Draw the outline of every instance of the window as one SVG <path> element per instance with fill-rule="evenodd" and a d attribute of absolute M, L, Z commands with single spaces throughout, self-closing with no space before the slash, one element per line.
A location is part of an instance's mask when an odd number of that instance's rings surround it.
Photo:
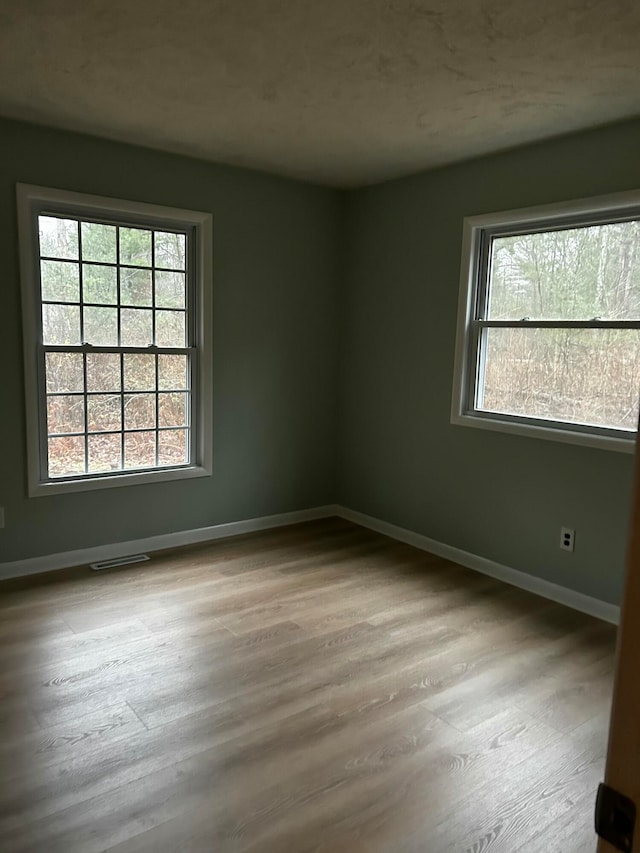
<path fill-rule="evenodd" d="M 632 452 L 636 435 L 640 389 L 640 193 L 627 193 L 579 202 L 475 217 L 465 219 L 452 416 L 453 423 Z"/>
<path fill-rule="evenodd" d="M 29 494 L 34 495 L 207 475 L 211 467 L 211 216 L 207 214 L 19 185 L 18 200 L 22 274 L 29 479 Z"/>

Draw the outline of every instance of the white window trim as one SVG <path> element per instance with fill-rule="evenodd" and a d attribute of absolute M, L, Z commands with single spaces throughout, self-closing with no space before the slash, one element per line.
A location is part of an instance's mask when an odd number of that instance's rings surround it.
<path fill-rule="evenodd" d="M 502 229 L 511 234 L 543 225 L 600 224 L 634 214 L 640 215 L 640 191 L 632 191 L 543 206 L 539 206 L 468 217 L 464 218 L 461 261 L 461 269 L 451 415 L 451 424 L 628 453 L 634 453 L 638 432 L 630 432 L 627 437 L 615 431 L 585 426 L 559 426 L 559 421 L 550 421 L 548 426 L 532 418 L 530 423 L 525 418 L 497 413 L 480 413 L 472 409 L 470 401 L 471 371 L 475 369 L 475 348 L 471 341 L 471 329 L 479 283 L 481 242 L 486 232 L 499 233 Z"/>
<path fill-rule="evenodd" d="M 17 188 L 18 227 L 21 277 L 25 385 L 28 495 L 32 497 L 210 476 L 212 472 L 213 427 L 212 300 L 212 217 L 210 213 L 135 202 L 18 183 Z M 196 346 L 197 350 L 196 407 L 192 422 L 195 433 L 195 465 L 138 472 L 117 472 L 112 475 L 55 481 L 43 481 L 40 468 L 40 398 L 38 377 L 36 317 L 40 307 L 38 295 L 38 262 L 37 229 L 34 217 L 43 204 L 62 212 L 66 211 L 77 216 L 94 216 L 107 213 L 125 219 L 188 226 L 194 229 L 196 250 L 195 277 Z"/>

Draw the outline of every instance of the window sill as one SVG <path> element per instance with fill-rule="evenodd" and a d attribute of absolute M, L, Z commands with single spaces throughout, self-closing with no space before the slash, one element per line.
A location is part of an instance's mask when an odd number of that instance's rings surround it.
<path fill-rule="evenodd" d="M 630 433 L 628 438 L 617 435 L 608 435 L 592 432 L 586 432 L 576 429 L 547 426 L 507 419 L 503 419 L 498 415 L 489 414 L 485 415 L 454 413 L 451 417 L 452 425 L 476 428 L 526 437 L 584 446 L 604 450 L 627 453 L 635 453 L 637 432 Z"/>
<path fill-rule="evenodd" d="M 37 497 L 68 493 L 90 491 L 118 487 L 122 487 L 197 478 L 211 476 L 211 471 L 206 468 L 198 466 L 179 468 L 170 468 L 162 470 L 125 473 L 121 473 L 99 477 L 90 477 L 85 479 L 52 481 L 32 483 L 29 489 L 29 497 Z"/>

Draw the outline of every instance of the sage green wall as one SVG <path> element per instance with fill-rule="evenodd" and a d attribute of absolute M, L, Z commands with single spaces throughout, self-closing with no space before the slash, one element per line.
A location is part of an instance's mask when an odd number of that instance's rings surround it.
<path fill-rule="evenodd" d="M 640 122 L 636 121 L 472 161 L 351 193 L 348 200 L 346 278 L 350 285 L 345 297 L 341 350 L 341 429 L 339 501 L 347 506 L 525 572 L 611 602 L 620 600 L 630 496 L 632 456 L 449 425 L 459 280 L 462 222 L 464 216 L 640 188 Z M 559 551 L 559 532 L 562 525 L 576 528 L 576 549 L 574 554 Z"/>
<path fill-rule="evenodd" d="M 6 528 L 0 531 L 0 562 L 321 505 L 333 500 L 336 415 L 336 317 L 338 193 L 239 169 L 220 167 L 195 160 L 15 122 L 0 121 L 0 254 L 3 263 L 0 284 L 0 505 L 6 509 Z M 22 353 L 15 196 L 16 181 L 211 212 L 214 217 L 214 474 L 210 478 L 28 499 L 26 495 Z"/>
<path fill-rule="evenodd" d="M 610 127 L 344 194 L 251 172 L 0 119 L 0 245 L 4 264 L 0 293 L 0 505 L 6 509 L 6 528 L 0 531 L 0 562 L 320 505 L 334 501 L 512 567 L 614 603 L 620 599 L 631 482 L 631 456 L 449 425 L 458 288 L 462 218 L 469 215 L 640 187 L 640 121 Z M 212 478 L 27 499 L 15 192 L 17 181 L 213 212 L 214 218 L 214 474 Z M 576 553 L 561 552 L 557 544 L 561 524 L 577 528 Z"/>

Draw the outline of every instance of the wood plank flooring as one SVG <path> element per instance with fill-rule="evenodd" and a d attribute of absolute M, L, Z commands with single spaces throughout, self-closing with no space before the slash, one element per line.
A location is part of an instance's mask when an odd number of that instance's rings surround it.
<path fill-rule="evenodd" d="M 0 584 L 0 849 L 3 853 L 202 852 L 291 853 L 585 853 L 595 850 L 592 816 L 595 791 L 603 771 L 616 631 L 610 626 L 335 518 L 153 556 L 152 562 L 98 574 L 83 568 Z"/>

